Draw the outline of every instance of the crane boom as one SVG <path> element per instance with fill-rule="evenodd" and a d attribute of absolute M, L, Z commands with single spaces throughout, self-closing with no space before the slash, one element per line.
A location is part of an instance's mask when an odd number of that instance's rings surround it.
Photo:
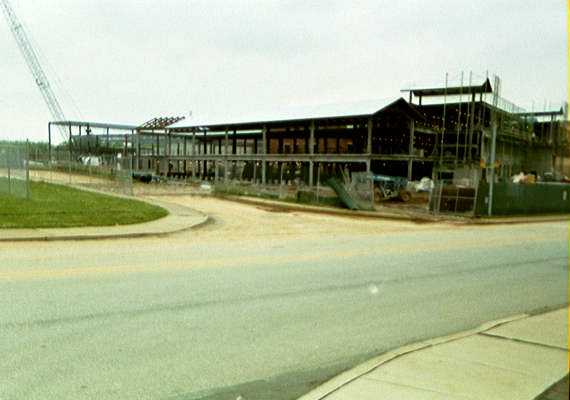
<path fill-rule="evenodd" d="M 51 87 L 48 79 L 40 63 L 36 53 L 22 25 L 18 19 L 11 5 L 8 0 L 0 0 L 0 4 L 9 26 L 12 33 L 31 73 L 54 120 L 61 121 L 65 121 L 66 119 L 62 109 Z M 64 141 L 66 137 L 65 127 L 60 126 L 60 132 Z"/>

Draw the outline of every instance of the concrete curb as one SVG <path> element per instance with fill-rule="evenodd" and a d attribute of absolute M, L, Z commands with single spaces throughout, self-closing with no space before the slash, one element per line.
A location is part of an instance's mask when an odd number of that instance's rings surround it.
<path fill-rule="evenodd" d="M 302 396 L 297 400 L 321 400 L 332 393 L 353 381 L 380 366 L 398 357 L 433 346 L 457 340 L 483 332 L 504 324 L 530 317 L 532 314 L 520 314 L 517 315 L 481 324 L 479 327 L 450 335 L 439 337 L 416 343 L 410 344 L 388 352 L 373 358 L 349 370 L 342 373 Z"/>
<path fill-rule="evenodd" d="M 358 211 L 322 206 L 294 204 L 275 200 L 258 199 L 253 197 L 229 195 L 214 195 L 215 197 L 250 205 L 302 212 L 343 216 L 373 219 L 382 219 L 404 221 L 420 224 L 431 223 L 445 223 L 459 225 L 477 225 L 481 226 L 492 225 L 524 224 L 531 223 L 558 222 L 568 222 L 570 219 L 570 215 L 566 214 L 545 216 L 531 216 L 493 217 L 489 219 L 485 218 L 473 218 L 450 216 L 414 215 L 416 214 L 395 213 L 387 211 Z"/>
<path fill-rule="evenodd" d="M 557 222 L 570 222 L 570 215 L 566 214 L 559 214 L 561 215 L 543 216 L 533 216 L 507 217 L 496 217 L 489 219 L 483 218 L 479 218 L 473 219 L 466 221 L 466 224 L 483 226 L 488 225 L 507 225 L 525 223 L 534 223 Z"/>
<path fill-rule="evenodd" d="M 215 197 L 245 204 L 271 208 L 280 208 L 293 211 L 322 214 L 334 215 L 363 218 L 376 219 L 384 219 L 404 221 L 415 223 L 427 223 L 448 222 L 451 220 L 429 216 L 419 216 L 385 212 L 363 211 L 356 211 L 338 208 L 320 206 L 293 204 L 285 202 L 230 195 L 214 195 Z"/>
<path fill-rule="evenodd" d="M 103 192 L 87 188 L 72 186 L 77 189 L 99 193 L 132 200 L 136 200 L 164 208 L 168 211 L 168 215 L 156 220 L 138 224 L 115 226 L 64 228 L 26 229 L 24 234 L 19 229 L 13 230 L 15 235 L 10 236 L 10 229 L 0 230 L 9 233 L 5 236 L 0 236 L 0 243 L 13 242 L 38 241 L 69 241 L 119 239 L 150 237 L 159 237 L 198 228 L 208 223 L 210 220 L 208 215 L 202 212 L 181 205 L 141 198 L 135 198 L 118 194 Z M 197 215 L 198 219 L 191 222 L 180 224 L 171 228 L 164 228 L 168 223 L 168 219 L 176 218 L 177 214 L 180 216 L 184 215 L 177 210 L 186 209 Z M 80 231 L 99 230 L 104 230 L 106 229 L 110 231 L 114 230 L 117 232 L 97 232 L 89 233 L 84 232 L 70 233 L 74 230 Z M 162 223 L 163 227 L 159 227 Z"/>
<path fill-rule="evenodd" d="M 0 243 L 11 242 L 42 241 L 71 241 L 94 240 L 117 239 L 139 238 L 148 237 L 161 237 L 194 229 L 196 229 L 206 224 L 210 221 L 208 215 L 204 215 L 201 220 L 191 225 L 182 228 L 165 231 L 151 231 L 143 232 L 121 233 L 97 234 L 86 234 L 64 235 L 42 235 L 26 237 L 27 236 L 17 236 L 4 238 L 0 238 Z M 129 225 L 125 225 L 127 228 Z"/>

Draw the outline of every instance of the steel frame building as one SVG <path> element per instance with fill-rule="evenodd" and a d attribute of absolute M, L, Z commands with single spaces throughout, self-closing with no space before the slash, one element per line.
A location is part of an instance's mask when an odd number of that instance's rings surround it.
<path fill-rule="evenodd" d="M 133 169 L 169 176 L 221 181 L 236 180 L 268 184 L 283 180 L 312 187 L 319 177 L 353 171 L 367 171 L 416 179 L 426 176 L 438 179 L 450 179 L 474 182 L 486 177 L 489 166 L 493 122 L 498 128 L 496 139 L 498 176 L 504 178 L 521 170 L 543 172 L 553 171 L 558 164 L 562 165 L 567 146 L 563 110 L 529 112 L 513 107 L 505 107 L 498 95 L 498 79 L 494 89 L 487 79 L 478 85 L 434 87 L 406 89 L 408 102 L 403 97 L 364 102 L 310 107 L 284 108 L 275 112 L 219 119 L 187 120 L 180 117 L 154 119 L 139 126 L 66 121 L 49 123 L 68 126 L 70 134 L 70 152 L 76 156 L 107 151 L 118 151 L 133 157 Z M 120 131 L 110 150 L 110 129 Z M 94 129 L 104 130 L 101 134 L 93 134 Z"/>

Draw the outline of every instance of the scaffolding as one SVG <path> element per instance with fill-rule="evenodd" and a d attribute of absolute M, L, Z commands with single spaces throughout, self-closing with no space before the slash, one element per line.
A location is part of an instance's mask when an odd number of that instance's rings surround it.
<path fill-rule="evenodd" d="M 547 162 L 547 153 L 551 149 L 559 159 L 564 155 L 567 142 L 563 140 L 563 120 L 564 108 L 527 111 L 501 96 L 501 79 L 494 75 L 492 84 L 488 73 L 481 75 L 469 71 L 468 76 L 464 71 L 454 75 L 446 73 L 443 85 L 405 89 L 409 94 L 410 102 L 416 101 L 418 108 L 431 123 L 438 134 L 437 146 L 433 149 L 439 160 L 433 174 L 434 179 L 451 179 L 455 176 L 467 178 L 474 184 L 478 180 L 485 177 L 489 170 L 492 136 L 492 120 L 497 124 L 497 157 L 499 176 L 504 179 L 520 170 L 537 168 L 543 173 L 547 170 L 561 169 L 562 161 L 558 161 L 558 166 Z"/>

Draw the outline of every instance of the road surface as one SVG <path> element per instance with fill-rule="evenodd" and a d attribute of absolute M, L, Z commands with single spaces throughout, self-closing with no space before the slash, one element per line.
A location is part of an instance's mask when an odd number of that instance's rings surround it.
<path fill-rule="evenodd" d="M 566 223 L 540 223 L 521 225 L 483 226 L 436 225 L 281 212 L 213 199 L 174 196 L 166 199 L 210 213 L 215 221 L 204 228 L 164 238 L 46 243 L 0 243 L 0 399 L 237 399 L 293 399 L 328 378 L 372 356 L 407 343 L 471 328 L 485 321 L 568 303 L 568 227 Z"/>

